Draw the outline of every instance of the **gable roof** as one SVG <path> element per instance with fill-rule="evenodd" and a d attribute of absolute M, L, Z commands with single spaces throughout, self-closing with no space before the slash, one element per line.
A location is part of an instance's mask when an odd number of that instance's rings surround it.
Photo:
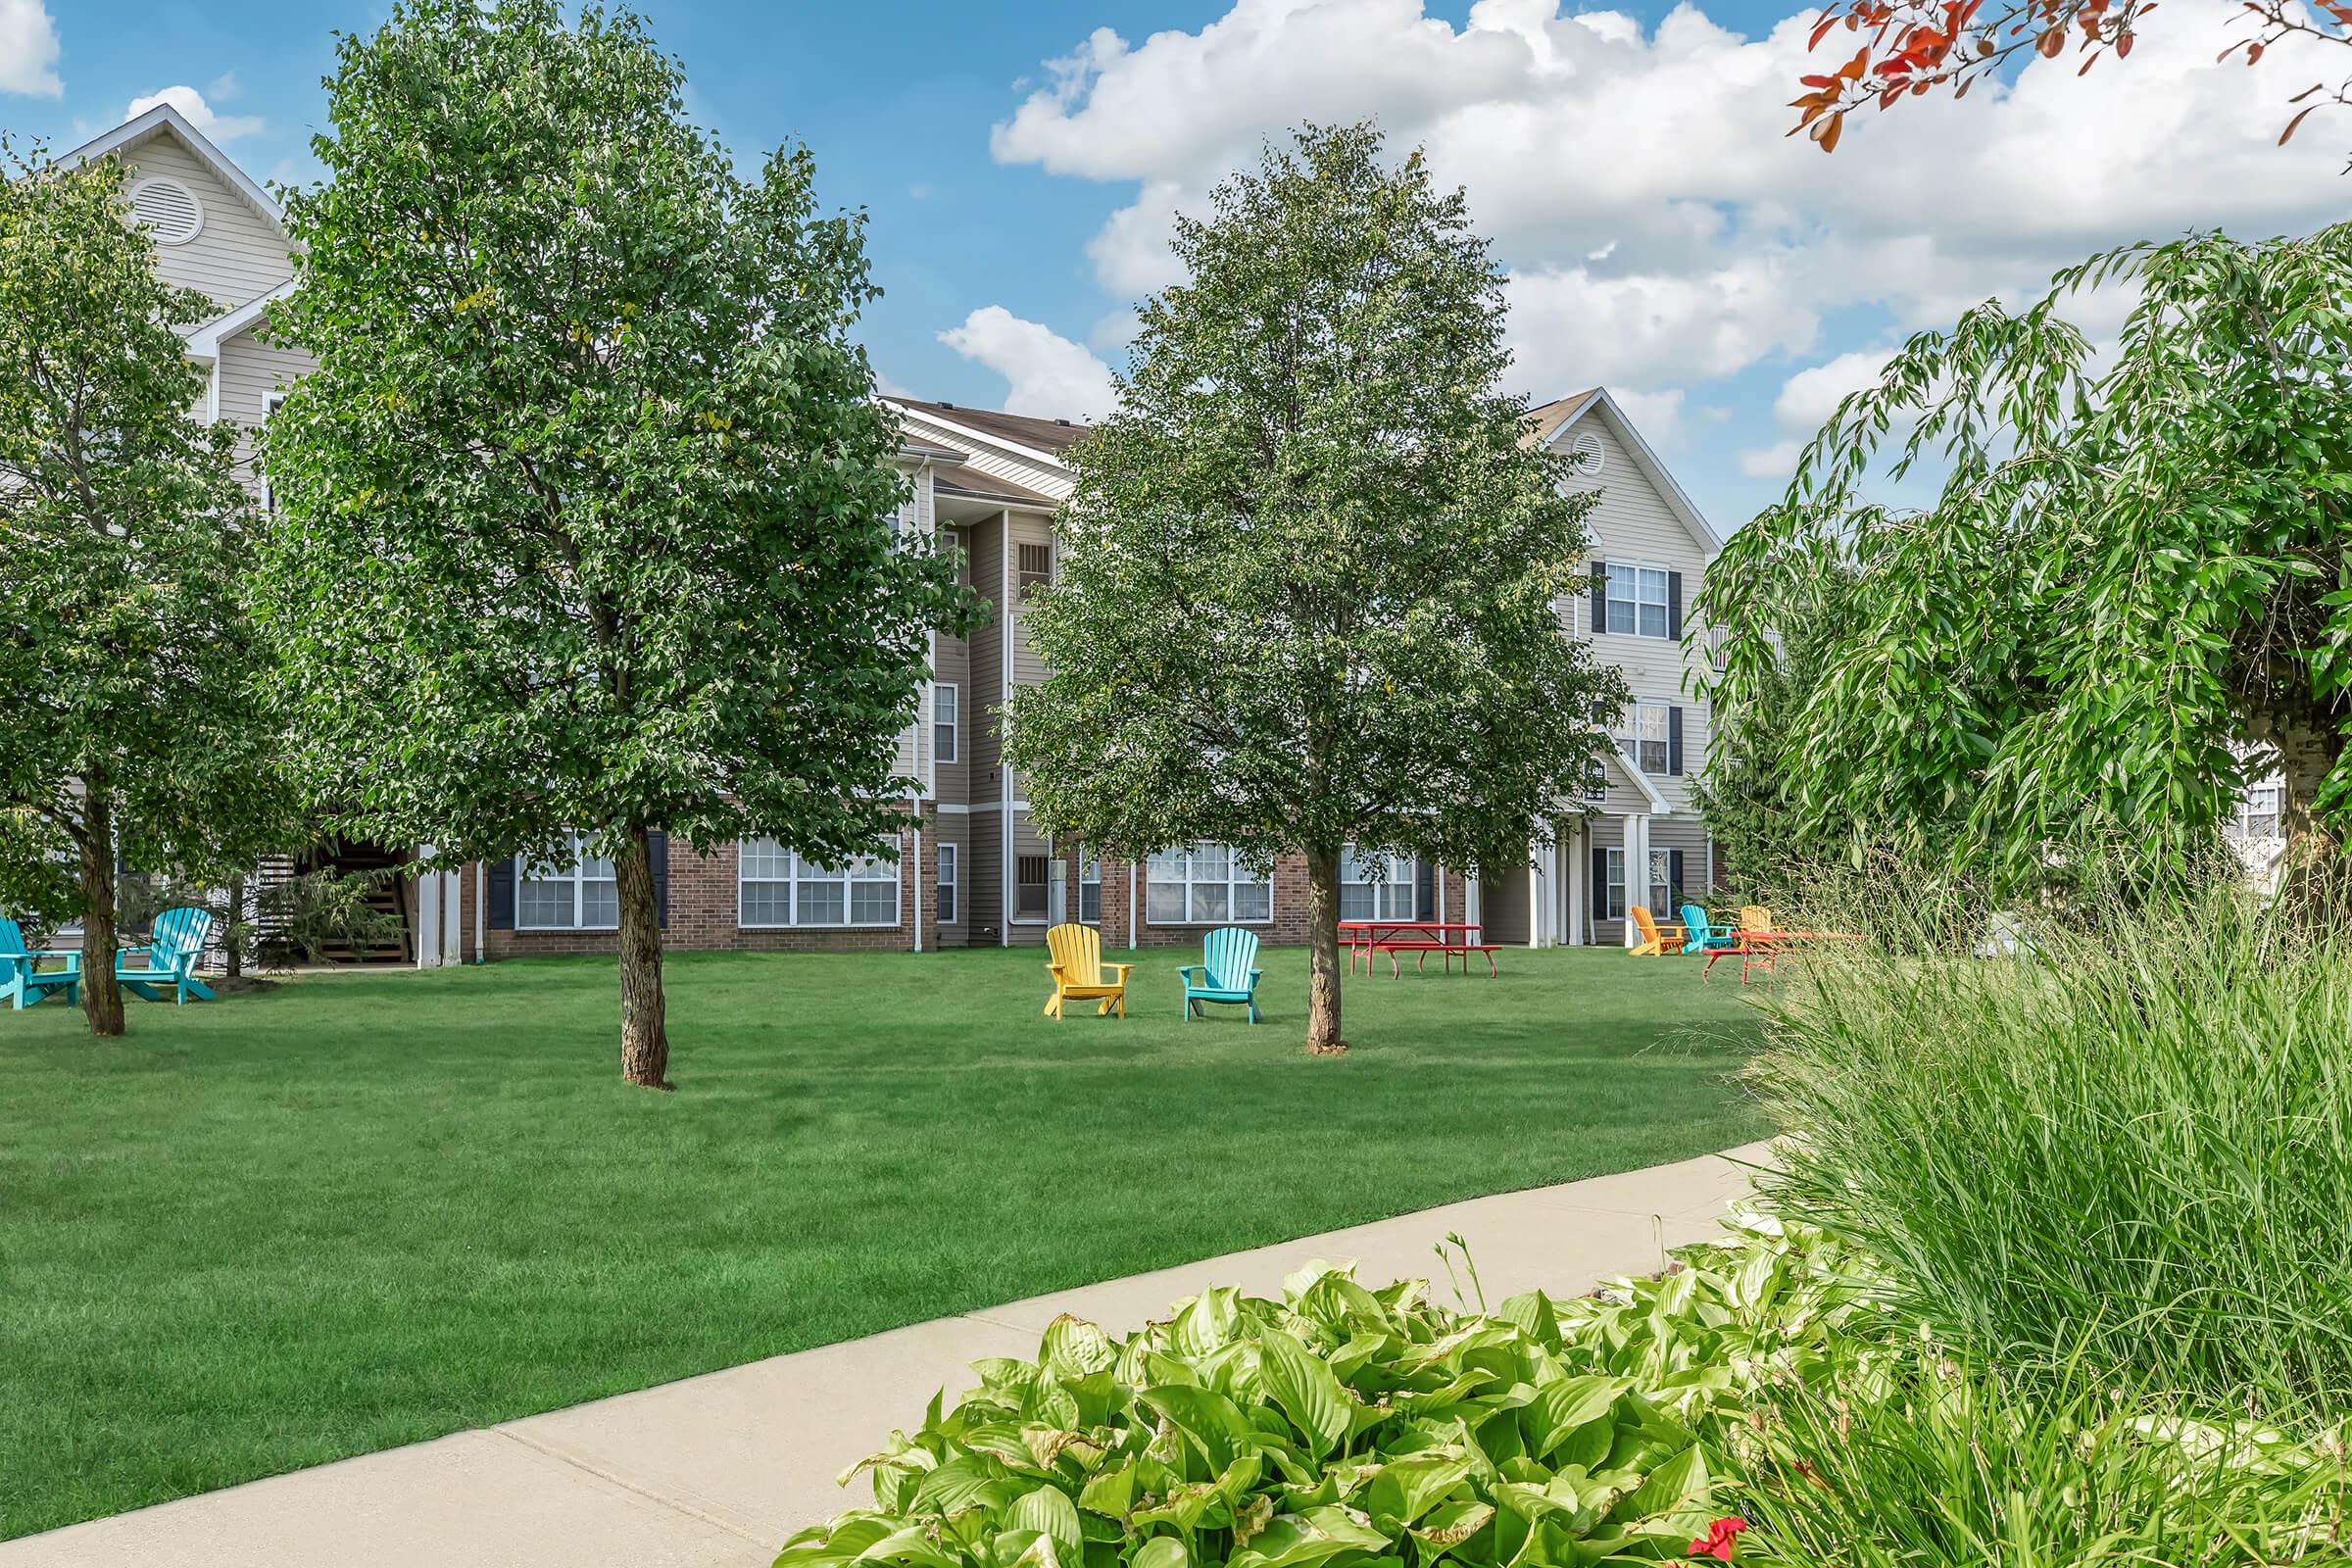
<path fill-rule="evenodd" d="M 965 408 L 954 404 L 894 397 L 885 400 L 940 425 L 960 429 L 978 437 L 1025 451 L 1057 464 L 1061 455 L 1092 431 L 1090 425 L 1067 419 L 1047 418 Z"/>
<path fill-rule="evenodd" d="M 1671 512 L 1710 559 L 1720 551 L 1723 542 L 1604 387 L 1595 387 L 1530 410 L 1528 433 L 1521 438 L 1529 445 L 1559 446 L 1572 430 L 1587 417 L 1597 417 L 1623 445 Z"/>
<path fill-rule="evenodd" d="M 1621 785 L 1644 797 L 1650 810 L 1653 814 L 1672 815 L 1672 808 L 1658 788 L 1625 752 L 1621 743 L 1597 723 L 1591 728 L 1602 734 L 1609 743 L 1604 760 L 1615 763 L 1615 770 L 1622 775 Z"/>
<path fill-rule="evenodd" d="M 952 473 L 934 474 L 933 488 L 941 494 L 1047 511 L 1056 511 L 1061 503 L 1053 497 L 1004 477 L 967 466 L 956 468 Z"/>
<path fill-rule="evenodd" d="M 272 197 L 169 103 L 159 103 L 140 115 L 62 156 L 59 163 L 70 166 L 115 154 L 128 157 L 138 145 L 164 133 L 176 137 L 205 168 L 241 198 L 281 238 L 287 238 L 282 212 Z"/>

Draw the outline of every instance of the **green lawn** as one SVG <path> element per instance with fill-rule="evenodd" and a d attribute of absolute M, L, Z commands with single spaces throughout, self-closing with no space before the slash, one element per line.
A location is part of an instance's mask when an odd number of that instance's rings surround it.
<path fill-rule="evenodd" d="M 674 1096 L 628 1090 L 616 1081 L 615 988 L 611 960 L 548 960 L 462 970 L 334 975 L 183 1009 L 130 1003 L 130 1036 L 98 1044 L 56 1003 L 0 1021 L 0 1539 L 954 1312 L 1480 1195 L 1683 1158 L 1760 1136 L 1762 1123 L 1727 1080 L 1753 1032 L 1735 986 L 1698 987 L 1692 965 L 1578 950 L 1502 953 L 1502 978 L 1352 978 L 1347 988 L 1348 1058 L 1302 1055 L 1303 952 L 1266 954 L 1267 1023 L 1251 1030 L 1236 1012 L 1180 1024 L 1171 952 L 1145 953 L 1130 1019 L 1042 1019 L 1046 980 L 1038 954 L 989 950 L 915 956 L 685 956 L 669 964 Z"/>

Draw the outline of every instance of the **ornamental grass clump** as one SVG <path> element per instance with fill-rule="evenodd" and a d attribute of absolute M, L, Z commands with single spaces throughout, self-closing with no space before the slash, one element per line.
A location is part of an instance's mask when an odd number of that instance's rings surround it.
<path fill-rule="evenodd" d="M 2181 1394 L 2203 1410 L 2330 1426 L 2352 1407 L 2352 953 L 2337 922 L 2264 907 L 2233 883 L 2133 906 L 2122 896 L 2084 899 L 2066 913 L 1957 920 L 1881 886 L 1867 900 L 1834 899 L 1807 921 L 1864 931 L 1877 941 L 1821 945 L 1804 983 L 1780 986 L 1752 1081 L 1787 1133 L 1781 1171 L 1764 1183 L 1772 1204 L 1878 1258 L 1904 1305 L 1966 1353 L 2008 1369 L 2082 1364 L 2092 1377 Z"/>

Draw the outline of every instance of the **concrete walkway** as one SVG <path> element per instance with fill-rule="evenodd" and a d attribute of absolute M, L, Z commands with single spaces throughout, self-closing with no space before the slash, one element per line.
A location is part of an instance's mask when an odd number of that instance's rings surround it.
<path fill-rule="evenodd" d="M 1308 1258 L 1356 1259 L 1367 1283 L 1437 1273 L 1436 1299 L 1451 1299 L 1432 1245 L 1452 1232 L 1467 1241 L 1491 1303 L 1531 1287 L 1579 1295 L 1603 1278 L 1656 1269 L 1664 1249 L 1706 1238 L 1765 1149 L 1755 1145 L 1681 1163 L 1465 1202 L 802 1351 L 535 1417 L 268 1479 L 0 1544 L 0 1568 L 92 1568 L 129 1563 L 190 1568 L 763 1568 L 792 1532 L 870 1499 L 861 1483 L 844 1492 L 833 1477 L 918 1417 L 933 1392 L 975 1386 L 965 1367 L 978 1357 L 1033 1355 L 1043 1328 L 1065 1311 L 1124 1334 L 1214 1283 L 1274 1297 L 1284 1276 Z"/>

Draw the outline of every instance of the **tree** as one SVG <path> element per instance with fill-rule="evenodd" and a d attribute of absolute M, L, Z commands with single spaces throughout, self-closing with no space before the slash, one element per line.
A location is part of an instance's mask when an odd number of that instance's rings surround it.
<path fill-rule="evenodd" d="M 0 728 L 0 904 L 42 917 L 81 916 L 82 1004 L 93 1035 L 121 1035 L 124 1010 L 114 979 L 118 866 L 175 866 L 202 875 L 240 870 L 278 828 L 270 722 L 256 683 L 263 660 L 240 600 L 240 557 L 250 502 L 234 474 L 233 429 L 196 418 L 208 383 L 176 332 L 218 316 L 220 306 L 157 276 L 152 236 L 125 220 L 122 167 L 111 159 L 61 167 L 39 149 L 4 152 L 12 175 L 0 179 L 0 690 L 9 693 L 9 722 Z"/>
<path fill-rule="evenodd" d="M 665 1088 L 668 1046 L 651 833 L 662 829 L 700 848 L 765 835 L 817 861 L 882 850 L 895 823 L 894 737 L 911 719 L 934 625 L 959 629 L 970 614 L 949 556 L 898 531 L 897 432 L 847 331 L 870 297 L 860 216 L 816 217 L 807 150 L 778 150 L 746 179 L 717 140 L 682 118 L 682 74 L 628 12 L 587 9 L 567 27 L 554 0 L 407 0 L 373 35 L 343 38 L 329 91 L 332 131 L 313 142 L 331 181 L 286 198 L 301 285 L 273 316 L 272 331 L 318 359 L 270 426 L 265 451 L 280 510 L 267 555 L 268 625 L 285 655 L 284 699 L 305 729 L 306 764 L 336 826 L 391 842 L 431 844 L 438 859 L 564 854 L 572 831 L 616 865 L 623 1078 Z"/>
<path fill-rule="evenodd" d="M 1815 50 L 1839 31 L 1858 48 L 1832 71 L 1803 75 L 1793 106 L 1801 115 L 1790 134 L 1804 133 L 1827 153 L 1837 149 L 1848 115 L 1872 104 L 1883 111 L 1942 89 L 1963 98 L 1976 81 L 2034 56 L 2055 60 L 2072 44 L 2082 60 L 2077 75 L 2087 74 L 2105 54 L 2127 60 L 2157 0 L 2001 0 L 1987 13 L 1981 0 L 1833 0 L 1821 10 L 1808 43 Z M 2246 31 L 2220 51 L 2219 61 L 2238 55 L 2249 68 L 2287 38 L 2352 47 L 2352 0 L 2242 0 Z M 2287 122 L 2278 139 L 2283 146 L 2309 115 L 2324 106 L 2352 107 L 2352 69 L 2337 82 L 2314 81 L 2287 100 L 2302 107 Z"/>
<path fill-rule="evenodd" d="M 1818 651 L 1823 672 L 1773 749 L 1808 827 L 1853 822 L 1916 841 L 1957 809 L 1966 829 L 1955 847 L 2015 886 L 2041 878 L 2077 845 L 2128 849 L 2152 872 L 2194 862 L 2254 773 L 2276 760 L 2287 786 L 2284 817 L 2300 862 L 2329 857 L 2352 800 L 2345 746 L 2352 689 L 2352 224 L 2303 239 L 2243 245 L 2217 234 L 2111 252 L 2060 274 L 2049 293 L 2017 316 L 1991 302 L 1906 345 L 1875 387 L 1848 398 L 1809 448 L 1783 502 L 1735 535 L 1710 572 L 1697 609 L 1734 632 L 1712 695 L 1736 711 L 1768 698 L 1778 669 L 1773 612 L 1827 573 L 1851 573 L 1853 612 Z M 2110 364 L 2058 312 L 2077 292 L 2104 284 L 2137 291 Z M 1867 500 L 1865 484 L 1897 481 L 1922 463 L 1948 466 L 1933 506 L 1905 513 Z"/>
<path fill-rule="evenodd" d="M 1223 841 L 1256 863 L 1293 852 L 1306 860 L 1311 911 L 1310 1052 L 1343 1052 L 1336 925 L 1344 847 L 1492 865 L 1544 834 L 1561 800 L 1579 800 L 1606 743 L 1592 716 L 1623 706 L 1623 682 L 1563 634 L 1554 605 L 1576 588 L 1590 496 L 1567 493 L 1563 459 L 1522 443 L 1526 403 L 1502 394 L 1502 285 L 1457 193 L 1435 193 L 1419 152 L 1387 169 L 1376 129 L 1309 127 L 1215 191 L 1211 218 L 1178 220 L 1173 247 L 1190 279 L 1146 302 L 1116 412 L 1072 452 L 1077 480 L 1064 516 L 1060 577 L 1024 620 L 1052 675 L 1013 698 L 1009 753 L 1042 826 L 1134 855 L 1193 840 Z"/>

